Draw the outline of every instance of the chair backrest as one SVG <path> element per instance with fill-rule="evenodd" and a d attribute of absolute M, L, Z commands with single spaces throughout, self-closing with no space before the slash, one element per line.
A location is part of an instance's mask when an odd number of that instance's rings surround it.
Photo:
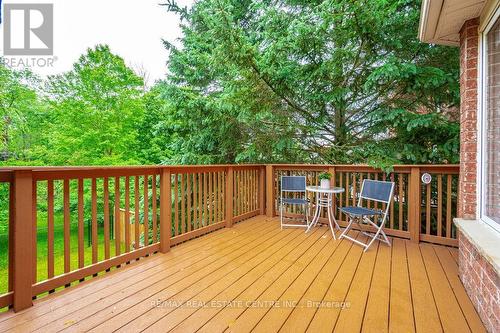
<path fill-rule="evenodd" d="M 281 176 L 281 192 L 306 192 L 306 177 L 304 176 Z"/>
<path fill-rule="evenodd" d="M 392 196 L 394 187 L 394 182 L 382 181 L 364 179 L 361 191 L 360 198 L 370 200 L 387 203 L 391 201 Z"/>

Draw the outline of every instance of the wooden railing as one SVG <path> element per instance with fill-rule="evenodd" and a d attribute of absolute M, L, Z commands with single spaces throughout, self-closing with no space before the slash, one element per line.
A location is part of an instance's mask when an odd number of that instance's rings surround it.
<path fill-rule="evenodd" d="M 7 256 L 8 266 L 2 273 L 6 287 L 0 291 L 0 308 L 13 305 L 15 311 L 31 306 L 33 298 L 80 282 L 87 278 L 116 268 L 157 252 L 167 252 L 170 247 L 206 233 L 225 227 L 249 217 L 264 213 L 264 166 L 240 166 L 161 166 L 147 167 L 9 168 L 0 169 L 1 200 L 9 205 L 1 206 L 9 213 L 1 215 L 8 218 L 8 250 L 1 254 Z"/>
<path fill-rule="evenodd" d="M 287 174 L 306 174 L 309 184 L 318 184 L 318 173 L 325 171 L 332 172 L 334 185 L 345 188 L 346 192 L 338 196 L 337 206 L 355 205 L 363 179 L 390 179 L 396 182 L 396 189 L 390 209 L 390 217 L 385 227 L 389 235 L 420 241 L 457 246 L 456 235 L 452 220 L 456 215 L 458 166 L 396 166 L 391 174 L 365 166 L 316 165 L 212 165 L 206 166 L 89 167 L 0 168 L 0 219 L 9 220 L 0 222 L 8 225 L 8 251 L 0 252 L 0 263 L 3 255 L 8 267 L 0 276 L 6 280 L 4 290 L 0 289 L 0 308 L 10 306 L 16 311 L 32 306 L 32 299 L 78 283 L 84 280 L 158 252 L 166 253 L 170 247 L 259 214 L 276 215 L 280 176 Z M 428 185 L 423 185 L 419 178 L 423 172 L 431 173 L 434 180 Z M 293 209 L 287 212 L 291 216 L 301 214 L 299 210 Z M 346 218 L 335 210 L 342 226 Z"/>
<path fill-rule="evenodd" d="M 333 185 L 344 188 L 345 192 L 338 195 L 336 204 L 340 207 L 357 204 L 360 190 L 363 179 L 390 180 L 395 182 L 395 191 L 389 210 L 389 216 L 385 226 L 385 231 L 389 235 L 410 239 L 416 241 L 423 241 L 452 246 L 457 246 L 456 231 L 451 219 L 457 216 L 457 196 L 459 167 L 455 165 L 393 166 L 393 172 L 388 174 L 376 169 L 367 166 L 331 165 L 267 165 L 267 171 L 274 176 L 268 179 L 268 188 L 274 188 L 272 196 L 267 196 L 267 206 L 273 208 L 268 211 L 269 216 L 275 216 L 278 210 L 279 180 L 281 175 L 306 175 L 308 184 L 319 184 L 318 175 L 323 172 L 329 172 L 333 175 L 331 181 Z M 346 226 L 346 216 L 335 209 L 336 218 L 341 226 Z M 424 173 L 429 173 L 432 177 L 431 184 L 423 184 L 420 177 Z M 286 212 L 288 216 L 293 217 L 303 213 L 292 207 Z M 372 208 L 385 209 L 384 205 L 375 203 Z M 370 207 L 371 202 L 362 202 L 365 206 Z M 310 195 L 309 200 L 314 203 L 314 196 Z M 324 214 L 322 218 L 326 222 Z"/>

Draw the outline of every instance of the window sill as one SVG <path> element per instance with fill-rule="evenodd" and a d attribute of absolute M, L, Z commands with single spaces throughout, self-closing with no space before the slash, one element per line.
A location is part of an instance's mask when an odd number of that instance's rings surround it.
<path fill-rule="evenodd" d="M 454 223 L 463 236 L 466 237 L 469 242 L 476 247 L 478 251 L 492 266 L 498 275 L 500 272 L 500 234 L 490 226 L 481 220 L 467 220 L 455 218 Z"/>

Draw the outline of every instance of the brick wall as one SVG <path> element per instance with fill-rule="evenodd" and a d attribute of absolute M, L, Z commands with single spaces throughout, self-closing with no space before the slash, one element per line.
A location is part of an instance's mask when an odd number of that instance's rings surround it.
<path fill-rule="evenodd" d="M 476 194 L 477 150 L 477 87 L 478 65 L 478 31 L 479 19 L 476 18 L 465 22 L 460 32 L 460 94 L 461 98 L 460 113 L 460 126 L 461 130 L 460 137 L 460 178 L 459 193 L 458 216 L 467 219 L 476 219 L 476 205 L 477 201 Z"/>
<path fill-rule="evenodd" d="M 460 140 L 461 144 L 460 153 L 460 172 L 458 216 L 467 219 L 476 219 L 478 214 L 477 209 L 477 157 L 478 85 L 478 44 L 479 40 L 478 31 L 479 19 L 473 19 L 465 22 L 460 32 L 460 93 L 461 97 L 460 114 Z M 475 307 L 488 332 L 500 332 L 500 277 L 478 249 L 459 231 L 459 275 L 467 293 Z"/>
<path fill-rule="evenodd" d="M 496 273 L 494 269 L 482 256 L 470 241 L 459 232 L 459 274 L 466 291 L 478 313 L 488 332 L 500 332 L 500 278 Z"/>

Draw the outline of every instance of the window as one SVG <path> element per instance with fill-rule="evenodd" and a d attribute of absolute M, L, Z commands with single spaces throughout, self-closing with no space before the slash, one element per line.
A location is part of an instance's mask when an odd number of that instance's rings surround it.
<path fill-rule="evenodd" d="M 482 92 L 481 125 L 481 187 L 481 218 L 500 231 L 500 20 L 499 16 L 500 10 L 498 10 L 483 34 L 482 41 Z"/>

